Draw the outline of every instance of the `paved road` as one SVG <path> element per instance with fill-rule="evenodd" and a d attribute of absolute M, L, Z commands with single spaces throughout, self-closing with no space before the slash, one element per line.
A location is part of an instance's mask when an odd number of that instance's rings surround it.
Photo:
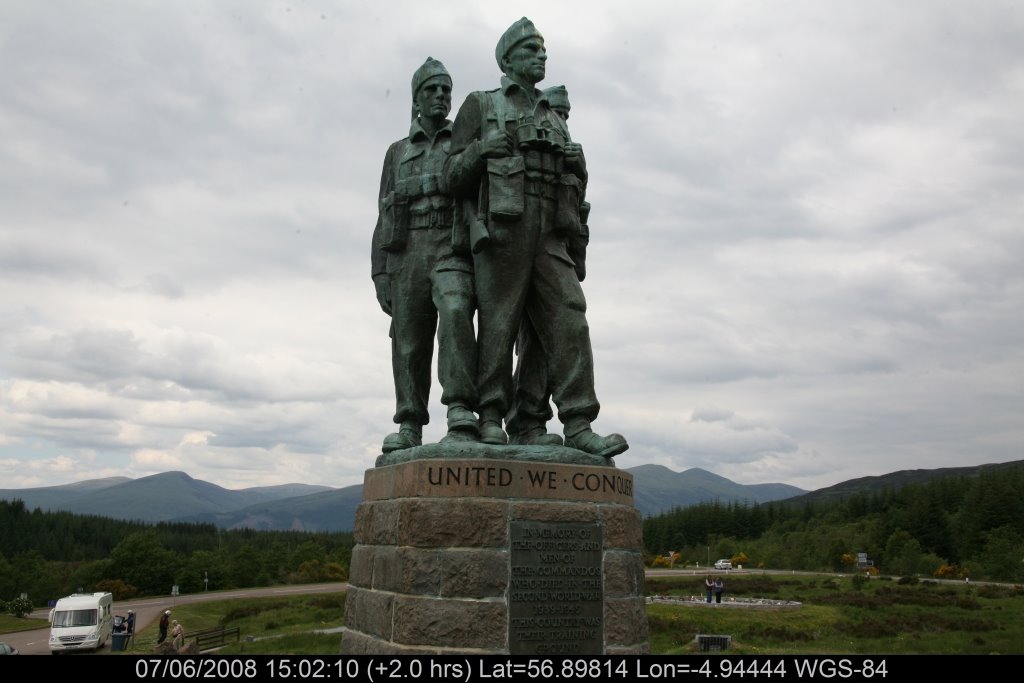
<path fill-rule="evenodd" d="M 169 609 L 173 610 L 178 605 L 214 600 L 237 598 L 270 597 L 274 596 L 340 592 L 347 589 L 348 583 L 315 584 L 272 587 L 165 597 L 120 601 L 115 603 L 114 614 L 125 615 L 130 608 L 136 612 L 136 629 L 140 630 L 157 619 L 164 610 Z M 14 646 L 23 654 L 49 654 L 48 642 L 49 628 L 30 631 L 0 634 L 0 639 Z M 49 609 L 32 612 L 31 617 L 47 619 Z M 109 642 L 100 652 L 105 653 L 110 651 Z"/>

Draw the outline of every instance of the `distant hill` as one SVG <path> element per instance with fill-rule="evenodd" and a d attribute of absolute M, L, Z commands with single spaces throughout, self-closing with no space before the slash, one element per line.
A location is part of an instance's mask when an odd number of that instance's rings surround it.
<path fill-rule="evenodd" d="M 45 510 L 69 510 L 68 506 L 75 500 L 94 492 L 132 481 L 129 477 L 111 477 L 106 478 L 86 480 L 64 485 L 45 487 L 20 489 L 0 489 L 0 499 L 7 500 L 21 499 L 29 510 L 39 508 Z"/>
<path fill-rule="evenodd" d="M 362 501 L 363 485 L 355 485 L 339 489 L 334 489 L 303 496 L 256 504 L 242 509 L 223 513 L 207 513 L 179 518 L 173 521 L 190 522 L 209 522 L 226 529 L 248 528 L 262 530 L 351 531 L 354 526 L 356 508 Z"/>
<path fill-rule="evenodd" d="M 42 489 L 17 489 L 0 490 L 0 499 L 22 499 L 29 509 L 61 510 L 74 513 L 150 522 L 168 521 L 188 515 L 203 513 L 223 513 L 262 503 L 298 495 L 332 490 L 328 487 L 300 484 L 292 484 L 236 490 L 225 489 L 214 484 L 192 478 L 184 472 L 168 472 L 133 480 L 125 478 L 98 480 Z"/>
<path fill-rule="evenodd" d="M 903 470 L 883 475 L 858 478 L 839 483 L 833 486 L 785 499 L 783 503 L 799 505 L 808 503 L 831 502 L 859 494 L 869 494 L 886 490 L 896 490 L 908 485 L 924 483 L 933 479 L 945 477 L 976 477 L 984 473 L 1024 467 L 1024 460 L 1003 463 L 985 464 L 977 466 L 948 468 Z"/>
<path fill-rule="evenodd" d="M 748 485 L 739 484 L 728 479 L 699 468 L 693 468 L 680 472 L 676 472 L 664 466 L 649 464 L 626 469 L 634 476 L 634 487 L 635 505 L 644 516 L 656 515 L 678 507 L 684 507 L 704 502 L 720 501 L 724 503 L 741 502 L 752 504 L 778 500 L 804 494 L 805 490 L 790 485 L 775 483 Z"/>

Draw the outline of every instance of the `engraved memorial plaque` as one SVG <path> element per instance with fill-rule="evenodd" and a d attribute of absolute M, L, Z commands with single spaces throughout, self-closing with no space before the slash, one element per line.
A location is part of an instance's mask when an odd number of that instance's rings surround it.
<path fill-rule="evenodd" d="M 511 551 L 510 556 L 509 621 L 508 637 L 510 654 L 603 654 L 603 614 L 602 527 L 596 523 L 556 523 L 512 520 L 510 524 Z"/>

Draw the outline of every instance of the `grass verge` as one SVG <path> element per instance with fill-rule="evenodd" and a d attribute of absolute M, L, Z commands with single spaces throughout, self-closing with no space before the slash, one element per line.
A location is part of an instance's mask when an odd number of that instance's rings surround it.
<path fill-rule="evenodd" d="M 175 618 L 183 625 L 187 633 L 219 627 L 240 629 L 240 642 L 216 651 L 223 654 L 338 654 L 340 645 L 341 633 L 318 634 L 313 631 L 342 627 L 344 618 L 345 592 L 282 598 L 278 597 L 213 601 L 180 605 L 174 609 Z M 134 652 L 153 650 L 159 633 L 158 626 L 155 622 L 137 633 Z"/>
<path fill-rule="evenodd" d="M 804 606 L 797 610 L 745 609 L 699 603 L 681 606 L 657 604 L 648 606 L 652 653 L 675 654 L 695 651 L 693 639 L 698 633 L 732 635 L 732 654 L 1024 654 L 1024 587 L 945 584 L 930 581 L 901 583 L 884 580 L 861 581 L 850 577 L 778 577 L 756 575 L 728 577 L 727 595 L 800 601 Z M 648 580 L 648 594 L 684 596 L 697 595 L 702 589 L 691 576 Z"/>
<path fill-rule="evenodd" d="M 49 622 L 45 619 L 27 618 L 19 618 L 9 614 L 0 614 L 0 634 L 45 628 L 49 628 Z"/>
<path fill-rule="evenodd" d="M 1024 654 L 1024 587 L 938 584 L 934 582 L 900 583 L 885 580 L 855 581 L 850 576 L 834 577 L 735 575 L 727 578 L 726 601 L 731 597 L 753 597 L 800 601 L 801 609 L 771 610 L 697 604 L 688 605 L 648 604 L 652 654 L 683 654 L 695 651 L 694 638 L 698 633 L 731 635 L 733 654 Z M 179 606 L 174 613 L 190 632 L 220 625 L 241 630 L 241 642 L 218 651 L 224 654 L 338 654 L 341 633 L 317 634 L 316 630 L 340 627 L 343 622 L 345 593 L 325 595 L 218 601 Z M 702 577 L 685 576 L 647 580 L 648 594 L 697 596 L 704 590 Z M 149 651 L 155 643 L 158 630 L 155 623 L 139 633 L 134 653 Z"/>

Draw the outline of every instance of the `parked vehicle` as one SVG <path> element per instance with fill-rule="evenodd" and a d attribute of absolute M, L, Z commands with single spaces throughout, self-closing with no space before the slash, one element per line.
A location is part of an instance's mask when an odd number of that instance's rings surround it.
<path fill-rule="evenodd" d="M 0 642 L 0 656 L 5 655 L 18 655 L 19 651 L 15 648 L 7 643 L 3 642 Z"/>
<path fill-rule="evenodd" d="M 732 570 L 732 565 L 731 560 L 725 559 L 719 559 L 714 565 L 715 569 L 724 570 Z"/>
<path fill-rule="evenodd" d="M 112 635 L 113 619 L 113 602 L 111 593 L 96 592 L 88 594 L 75 594 L 60 599 L 50 613 L 51 631 L 49 641 L 49 650 L 54 654 L 67 650 L 102 648 Z"/>

